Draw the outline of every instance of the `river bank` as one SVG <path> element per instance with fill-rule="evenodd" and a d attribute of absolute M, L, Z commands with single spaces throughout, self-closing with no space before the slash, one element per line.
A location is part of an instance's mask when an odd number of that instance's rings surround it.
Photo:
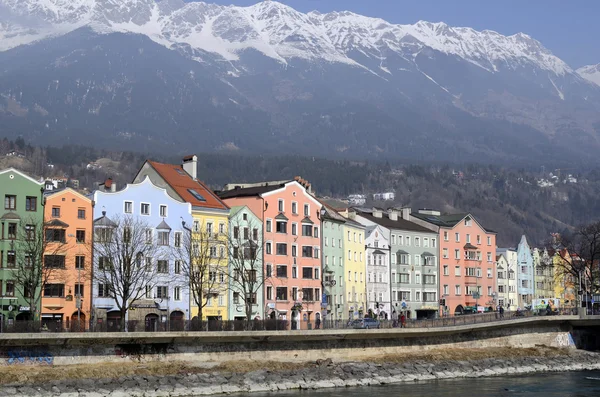
<path fill-rule="evenodd" d="M 35 396 L 88 396 L 95 397 L 106 396 L 173 397 L 213 395 L 227 393 L 242 393 L 302 389 L 315 389 L 392 384 L 438 379 L 451 379 L 514 375 L 541 372 L 556 372 L 600 369 L 600 354 L 572 349 L 538 347 L 532 348 L 443 349 L 373 357 L 359 362 L 334 362 L 326 357 L 313 363 L 233 362 L 216 365 L 209 363 L 202 365 L 191 365 L 184 362 L 168 362 L 140 363 L 133 359 L 119 364 L 58 366 L 21 365 L 4 366 L 0 389 L 0 395 Z"/>

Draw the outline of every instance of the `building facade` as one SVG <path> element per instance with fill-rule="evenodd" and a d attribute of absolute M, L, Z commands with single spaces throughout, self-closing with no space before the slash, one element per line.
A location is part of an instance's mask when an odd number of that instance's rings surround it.
<path fill-rule="evenodd" d="M 129 184 L 121 191 L 94 191 L 95 210 L 101 210 L 101 216 L 94 219 L 95 244 L 101 246 L 102 229 L 117 228 L 125 223 L 138 230 L 129 231 L 130 235 L 144 234 L 145 238 L 144 244 L 153 246 L 152 257 L 146 256 L 140 259 L 150 275 L 145 281 L 136 280 L 132 288 L 146 291 L 137 301 L 127 302 L 126 320 L 137 330 L 155 331 L 160 330 L 183 330 L 184 322 L 191 319 L 189 288 L 189 280 L 186 276 L 185 269 L 175 251 L 181 249 L 189 230 L 185 228 L 192 223 L 191 204 L 177 201 L 167 193 L 166 189 L 154 185 L 149 177 L 138 183 Z M 111 280 L 107 282 L 106 277 L 99 278 L 105 261 L 96 249 L 94 259 L 93 306 L 96 324 L 118 324 L 121 319 L 116 300 L 120 297 L 109 292 L 125 284 L 119 280 Z M 139 284 L 147 281 L 146 285 Z"/>
<path fill-rule="evenodd" d="M 534 248 L 532 255 L 535 272 L 534 280 L 535 286 L 534 294 L 536 299 L 542 299 L 555 298 L 554 285 L 554 276 L 553 272 L 552 259 L 548 253 L 547 249 L 540 250 L 536 248 Z"/>
<path fill-rule="evenodd" d="M 505 304 L 504 308 L 507 310 L 515 310 L 522 307 L 519 306 L 518 277 L 517 275 L 518 271 L 518 253 L 516 249 L 500 248 L 496 251 L 499 255 L 503 255 L 506 261 L 506 267 L 505 274 L 507 287 L 505 297 Z"/>
<path fill-rule="evenodd" d="M 52 269 L 45 284 L 41 301 L 41 314 L 42 324 L 51 329 L 56 326 L 82 332 L 88 328 L 91 317 L 92 291 L 92 259 L 93 213 L 92 200 L 72 189 L 68 188 L 47 195 L 44 209 L 46 246 L 43 261 L 46 267 Z"/>
<path fill-rule="evenodd" d="M 192 231 L 195 235 L 194 239 L 206 240 L 205 235 L 210 239 L 210 244 L 216 247 L 226 256 L 230 250 L 227 246 L 228 237 L 226 231 L 229 220 L 229 208 L 214 192 L 198 179 L 197 172 L 197 156 L 193 155 L 184 157 L 181 165 L 160 163 L 148 160 L 143 165 L 134 179 L 134 183 L 139 183 L 147 177 L 156 185 L 167 190 L 168 195 L 181 202 L 190 203 L 192 207 Z M 204 306 L 202 310 L 202 318 L 211 321 L 228 320 L 229 307 L 227 287 L 228 283 L 227 277 L 228 261 L 227 257 L 221 257 L 219 252 L 219 260 L 215 260 L 216 265 L 220 270 L 216 272 L 225 276 L 219 287 L 199 298 Z M 192 319 L 198 317 L 200 309 L 193 298 L 191 304 Z"/>
<path fill-rule="evenodd" d="M 374 314 L 381 318 L 385 318 L 385 315 L 392 313 L 390 274 L 390 247 L 389 242 L 390 230 L 375 223 L 370 223 L 366 228 L 365 249 L 367 281 L 366 285 L 367 291 L 367 314 Z M 361 221 L 357 214 L 357 221 Z"/>
<path fill-rule="evenodd" d="M 344 261 L 343 270 L 345 280 L 344 285 L 344 291 L 345 301 L 343 313 L 345 318 L 350 320 L 355 319 L 362 318 L 367 308 L 366 268 L 365 245 L 365 227 L 359 223 L 351 219 L 347 219 L 345 223 L 342 225 Z"/>
<path fill-rule="evenodd" d="M 11 326 L 17 321 L 38 320 L 40 311 L 39 300 L 33 303 L 35 307 L 31 307 L 32 299 L 24 299 L 25 286 L 19 282 L 16 273 L 25 266 L 27 261 L 32 261 L 40 265 L 42 252 L 38 252 L 41 258 L 29 258 L 26 253 L 28 245 L 29 234 L 33 233 L 33 239 L 38 240 L 43 238 L 43 220 L 44 216 L 43 197 L 43 184 L 16 169 L 10 168 L 0 172 L 0 194 L 4 200 L 4 207 L 0 221 L 2 229 L 0 244 L 0 296 L 1 304 L 0 316 L 3 324 Z M 37 287 L 34 296 L 39 297 L 41 293 Z M 37 280 L 38 287 L 42 285 L 42 280 Z"/>
<path fill-rule="evenodd" d="M 228 258 L 229 262 L 229 286 L 228 290 L 230 303 L 228 318 L 234 320 L 246 320 L 247 316 L 246 308 L 250 310 L 250 319 L 264 319 L 264 286 L 270 276 L 264 273 L 263 252 L 263 232 L 261 220 L 246 206 L 232 206 L 230 213 L 230 220 L 228 230 L 230 236 L 229 241 L 232 245 L 230 254 Z"/>
<path fill-rule="evenodd" d="M 508 262 L 504 254 L 501 253 L 496 256 L 496 267 L 497 273 L 496 271 L 497 282 L 496 280 L 497 288 L 497 306 L 499 307 L 506 308 L 509 301 L 508 286 Z"/>
<path fill-rule="evenodd" d="M 267 182 L 249 185 L 233 184 L 231 189 L 219 193 L 220 197 L 230 206 L 245 205 L 263 220 L 264 238 L 264 251 L 265 273 L 271 275 L 265 285 L 266 316 L 273 319 L 287 320 L 291 329 L 310 328 L 321 322 L 322 284 L 321 269 L 321 203 L 312 196 L 309 183 L 299 178 L 285 182 Z"/>
<path fill-rule="evenodd" d="M 518 305 L 522 308 L 531 307 L 534 294 L 534 269 L 533 258 L 530 247 L 525 236 L 523 235 L 517 248 L 518 265 L 517 272 Z"/>
<path fill-rule="evenodd" d="M 454 314 L 475 311 L 494 310 L 496 306 L 497 289 L 496 282 L 496 233 L 486 229 L 470 214 L 466 213 L 459 214 L 441 215 L 440 211 L 428 210 L 419 210 L 418 213 L 412 214 L 410 218 L 423 225 L 430 225 L 433 230 L 439 230 L 440 264 L 440 294 L 443 298 L 445 304 L 444 313 Z"/>
<path fill-rule="evenodd" d="M 345 222 L 345 218 L 332 208 L 326 205 L 323 206 L 322 227 L 323 257 L 323 292 L 325 296 L 326 307 L 324 311 L 325 319 L 329 320 L 338 321 L 347 319 L 348 312 L 346 308 L 344 267 L 343 226 Z"/>

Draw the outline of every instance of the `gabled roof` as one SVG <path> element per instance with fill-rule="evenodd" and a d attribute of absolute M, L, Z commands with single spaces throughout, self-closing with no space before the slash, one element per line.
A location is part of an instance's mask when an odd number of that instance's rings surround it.
<path fill-rule="evenodd" d="M 19 215 L 13 212 L 8 212 L 4 214 L 3 215 L 0 219 L 5 220 L 20 220 L 21 218 Z"/>
<path fill-rule="evenodd" d="M 48 227 L 52 227 L 67 228 L 70 226 L 64 222 L 63 222 L 58 219 L 54 219 L 50 221 L 49 221 L 44 224 L 44 226 Z"/>
<path fill-rule="evenodd" d="M 283 213 L 279 213 L 275 218 L 277 220 L 281 220 L 288 221 L 288 219 Z"/>
<path fill-rule="evenodd" d="M 239 197 L 249 197 L 256 196 L 279 189 L 286 185 L 282 183 L 283 184 L 277 184 L 262 186 L 257 186 L 245 188 L 235 188 L 230 190 L 218 192 L 218 195 L 221 199 L 225 199 Z"/>
<path fill-rule="evenodd" d="M 381 218 L 376 217 L 371 213 L 364 212 L 356 209 L 358 215 L 373 222 L 390 229 L 403 230 L 414 231 L 435 234 L 432 230 L 426 228 L 415 223 L 399 218 L 396 221 L 389 219 L 388 214 L 383 213 Z"/>
<path fill-rule="evenodd" d="M 100 217 L 94 220 L 94 226 L 105 227 L 109 227 L 113 228 L 117 227 L 117 224 L 108 218 L 105 211 L 102 212 L 102 217 Z"/>
<path fill-rule="evenodd" d="M 34 179 L 28 175 L 16 169 L 11 167 L 0 171 L 0 175 L 6 173 L 12 172 L 18 174 L 28 180 L 40 186 L 41 187 L 45 186 L 45 183 L 43 182 L 38 181 Z"/>
<path fill-rule="evenodd" d="M 158 230 L 171 230 L 170 226 L 163 220 L 165 219 L 163 219 L 160 224 L 155 228 Z"/>
<path fill-rule="evenodd" d="M 147 162 L 178 195 L 186 202 L 190 203 L 194 207 L 222 210 L 229 210 L 229 208 L 214 192 L 198 179 L 193 179 L 180 165 L 166 164 L 148 160 Z"/>
<path fill-rule="evenodd" d="M 460 213 L 454 214 L 440 215 L 422 214 L 417 212 L 410 215 L 440 227 L 451 228 L 455 227 L 457 224 L 467 217 L 471 217 L 482 229 L 489 233 L 497 233 L 490 229 L 485 228 L 476 220 L 472 214 L 468 213 Z"/>
<path fill-rule="evenodd" d="M 302 223 L 310 224 L 314 224 L 314 223 L 309 217 L 305 217 L 301 222 Z"/>

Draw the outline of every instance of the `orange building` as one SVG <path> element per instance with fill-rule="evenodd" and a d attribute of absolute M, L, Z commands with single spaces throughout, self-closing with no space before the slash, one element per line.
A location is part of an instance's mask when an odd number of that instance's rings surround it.
<path fill-rule="evenodd" d="M 49 329 L 53 329 L 57 327 L 75 330 L 86 329 L 90 319 L 92 287 L 92 241 L 93 219 L 92 200 L 86 197 L 72 189 L 68 188 L 57 192 L 48 194 L 45 198 L 44 216 L 45 238 L 46 243 L 44 258 L 45 275 L 41 303 L 41 314 L 42 324 Z"/>
<path fill-rule="evenodd" d="M 312 195 L 309 183 L 299 177 L 294 180 L 253 184 L 228 185 L 225 191 L 219 193 L 220 197 L 230 206 L 247 205 L 263 223 L 263 259 L 266 278 L 264 285 L 265 316 L 273 319 L 286 320 L 291 329 L 309 328 L 320 323 L 322 294 L 321 273 L 321 224 L 320 215 L 321 205 Z"/>
<path fill-rule="evenodd" d="M 469 213 L 443 215 L 438 211 L 430 210 L 420 210 L 410 219 L 439 232 L 440 262 L 440 298 L 446 306 L 442 314 L 458 314 L 470 312 L 477 310 L 493 310 L 496 306 L 497 291 L 496 274 L 496 232 L 486 229 Z"/>

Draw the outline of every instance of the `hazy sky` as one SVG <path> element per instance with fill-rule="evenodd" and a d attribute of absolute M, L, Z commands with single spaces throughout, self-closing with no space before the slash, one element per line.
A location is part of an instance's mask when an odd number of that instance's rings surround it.
<path fill-rule="evenodd" d="M 437 22 L 441 21 L 453 26 L 468 26 L 477 30 L 490 29 L 505 35 L 523 32 L 528 34 L 540 41 L 555 54 L 575 68 L 585 65 L 600 63 L 600 0 L 594 0 L 281 0 L 280 2 L 289 5 L 302 12 L 317 10 L 323 12 L 348 10 L 365 15 L 383 18 L 393 23 L 410 24 L 422 20 Z M 220 4 L 250 5 L 258 2 L 258 0 L 203 0 Z"/>

